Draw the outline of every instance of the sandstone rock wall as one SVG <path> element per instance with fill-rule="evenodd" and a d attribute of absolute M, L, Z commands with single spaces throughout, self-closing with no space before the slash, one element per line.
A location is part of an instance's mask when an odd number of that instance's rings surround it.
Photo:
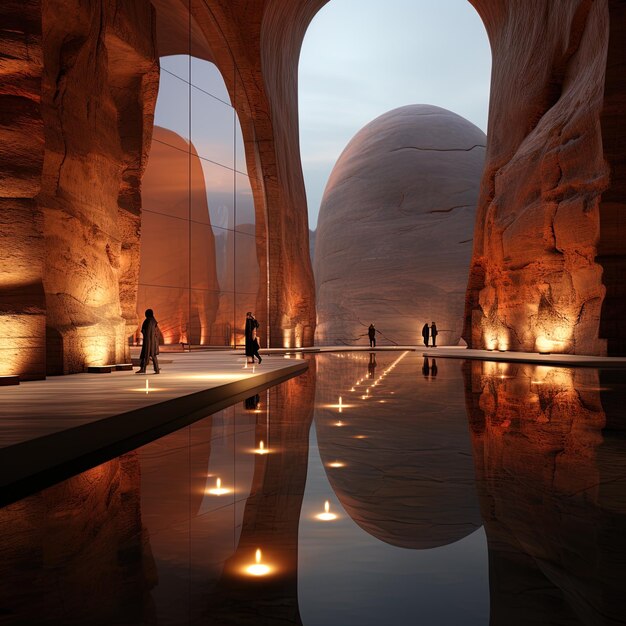
<path fill-rule="evenodd" d="M 377 336 L 379 343 L 422 344 L 421 327 L 436 320 L 439 331 L 438 343 L 457 345 L 461 336 L 465 293 L 478 194 L 486 141 L 484 133 L 462 117 L 438 107 L 426 105 L 409 105 L 384 114 L 359 131 L 344 150 L 331 173 L 321 204 L 316 241 L 315 274 L 317 289 L 318 324 L 316 338 L 319 344 L 350 344 L 367 342 L 367 327 L 373 321 L 382 334 Z"/>
<path fill-rule="evenodd" d="M 624 243 L 604 231 L 611 228 L 611 217 L 619 207 L 608 195 L 601 218 L 601 194 L 620 185 L 621 170 L 607 167 L 602 129 L 617 128 L 624 108 L 613 98 L 611 114 L 604 109 L 605 96 L 624 80 L 615 75 L 604 85 L 610 29 L 616 38 L 623 25 L 614 5 L 610 16 L 607 1 L 538 0 L 505 2 L 493 0 L 471 0 L 485 23 L 492 47 L 493 63 L 489 123 L 489 141 L 476 225 L 474 252 L 467 296 L 464 337 L 471 347 L 500 347 L 517 350 L 596 354 L 607 353 L 606 338 L 614 332 L 607 327 L 599 331 L 605 289 L 599 237 L 605 244 L 603 252 L 621 264 Z M 623 153 L 623 146 L 615 150 L 613 164 Z"/>
<path fill-rule="evenodd" d="M 0 6 L 0 375 L 19 374 L 26 379 L 43 377 L 45 373 L 45 301 L 42 277 L 44 258 L 43 217 L 35 200 L 40 190 L 44 151 L 44 131 L 41 110 L 41 76 L 43 64 L 40 1 L 3 1 Z"/>
<path fill-rule="evenodd" d="M 57 374 L 83 371 L 85 365 L 128 362 L 128 337 L 134 329 L 139 258 L 140 182 L 150 141 L 158 79 L 154 34 L 153 6 L 146 0 L 129 4 L 113 0 L 105 0 L 87 5 L 65 0 L 46 0 L 42 7 L 43 39 L 42 115 L 45 129 L 45 155 L 38 204 L 43 215 L 46 258 L 43 279 L 46 294 L 47 372 Z"/>

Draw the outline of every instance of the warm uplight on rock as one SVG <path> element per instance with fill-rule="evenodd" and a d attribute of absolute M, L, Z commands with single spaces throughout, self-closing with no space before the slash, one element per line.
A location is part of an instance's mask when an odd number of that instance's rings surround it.
<path fill-rule="evenodd" d="M 337 515 L 330 513 L 330 505 L 327 499 L 324 506 L 324 512 L 317 515 L 315 517 L 321 521 L 331 521 L 336 519 Z"/>

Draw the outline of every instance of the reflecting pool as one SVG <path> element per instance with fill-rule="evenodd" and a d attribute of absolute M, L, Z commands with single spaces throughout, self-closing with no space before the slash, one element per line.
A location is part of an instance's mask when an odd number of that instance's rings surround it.
<path fill-rule="evenodd" d="M 0 510 L 0 624 L 301 624 L 305 626 L 444 625 L 526 626 L 530 624 L 605 625 L 626 622 L 623 593 L 626 570 L 626 390 L 623 372 L 430 358 L 403 352 L 342 353 L 312 356 L 308 372 L 176 432 Z"/>

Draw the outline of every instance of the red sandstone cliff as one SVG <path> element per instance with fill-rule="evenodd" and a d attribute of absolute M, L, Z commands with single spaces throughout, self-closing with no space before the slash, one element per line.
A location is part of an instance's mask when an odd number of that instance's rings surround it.
<path fill-rule="evenodd" d="M 485 23 L 493 52 L 493 62 L 487 155 L 477 216 L 474 251 L 466 303 L 465 337 L 471 347 L 502 347 L 518 350 L 598 354 L 609 352 L 619 351 L 619 340 L 625 331 L 616 324 L 620 308 L 615 306 L 616 286 L 608 286 L 614 305 L 602 308 L 607 289 L 607 263 L 612 267 L 613 284 L 623 258 L 624 242 L 611 232 L 618 208 L 623 208 L 623 198 L 616 200 L 611 191 L 622 185 L 623 168 L 613 167 L 624 150 L 606 142 L 606 124 L 615 129 L 624 112 L 616 97 L 616 85 L 624 85 L 617 68 L 624 66 L 625 50 L 616 40 L 625 19 L 615 3 L 604 0 L 512 0 L 471 0 Z M 607 75 L 607 50 L 611 49 L 614 67 Z M 607 164 L 606 148 L 612 145 L 614 155 Z M 614 198 L 609 208 L 604 198 Z"/>

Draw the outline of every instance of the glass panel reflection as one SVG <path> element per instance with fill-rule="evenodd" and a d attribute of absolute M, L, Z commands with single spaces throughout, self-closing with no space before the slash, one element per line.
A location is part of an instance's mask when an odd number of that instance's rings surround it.
<path fill-rule="evenodd" d="M 198 155 L 213 162 L 217 163 L 234 170 L 234 129 L 235 113 L 233 108 L 220 100 L 194 87 L 191 94 L 191 132 L 193 145 Z"/>
<path fill-rule="evenodd" d="M 167 72 L 163 72 L 160 77 L 159 91 L 156 105 L 154 122 L 156 126 L 171 130 L 184 140 L 189 141 L 190 136 L 189 111 L 190 101 L 189 90 L 189 84 L 182 79 Z"/>

